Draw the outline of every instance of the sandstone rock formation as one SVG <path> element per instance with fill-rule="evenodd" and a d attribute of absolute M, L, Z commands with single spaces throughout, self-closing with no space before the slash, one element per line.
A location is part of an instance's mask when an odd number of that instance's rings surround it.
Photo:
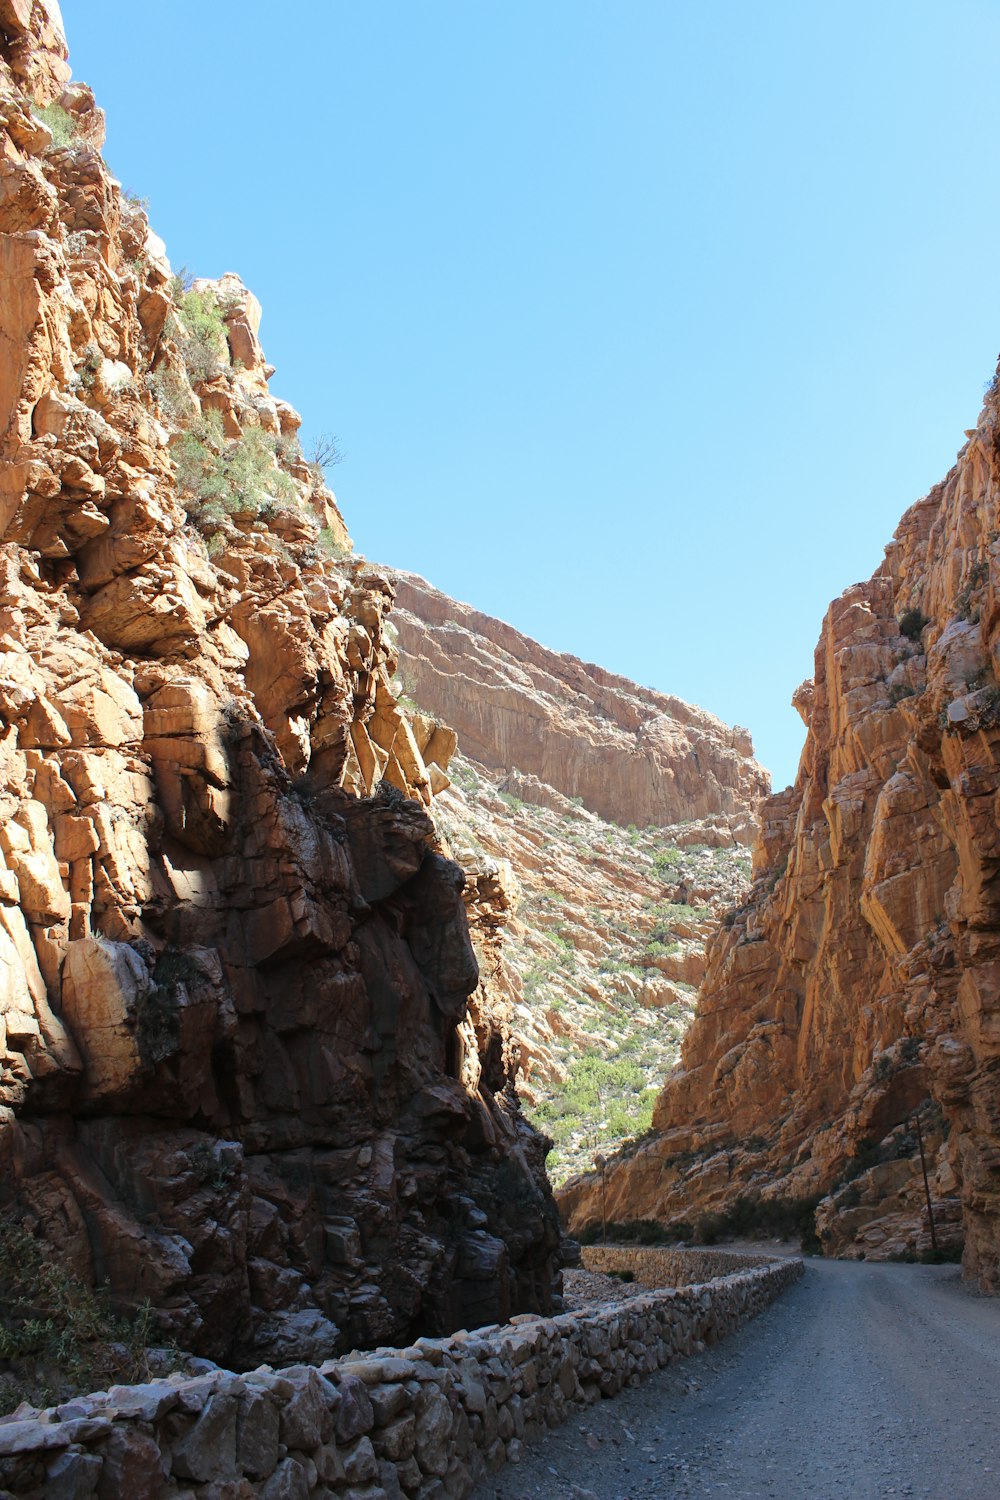
<path fill-rule="evenodd" d="M 570 798 L 579 796 L 589 810 L 611 823 L 661 826 L 724 816 L 745 844 L 753 841 L 753 812 L 768 788 L 767 774 L 755 763 L 748 731 L 727 726 L 709 713 L 567 655 L 550 651 L 502 622 L 447 597 L 413 574 L 393 572 L 401 675 L 412 698 L 455 728 L 464 754 L 489 769 L 510 772 L 513 768 Z"/>
<path fill-rule="evenodd" d="M 256 301 L 235 276 L 182 286 L 140 206 L 124 197 L 100 156 L 104 120 L 86 85 L 70 83 L 60 19 L 52 0 L 0 0 L 0 1177 L 0 1199 L 127 1308 L 148 1299 L 182 1346 L 233 1362 L 328 1356 L 338 1347 L 407 1337 L 553 1305 L 558 1227 L 541 1166 L 542 1144 L 518 1112 L 508 1018 L 476 970 L 459 868 L 442 855 L 428 810 L 455 736 L 402 712 L 391 689 L 390 580 L 350 558 L 346 529 L 320 471 L 302 457 L 296 412 L 270 394 Z M 484 953 L 496 953 L 487 892 L 467 892 Z"/>
<path fill-rule="evenodd" d="M 795 695 L 809 732 L 795 786 L 764 803 L 753 893 L 714 940 L 697 1018 L 684 1044 L 681 1069 L 669 1079 L 656 1109 L 657 1137 L 607 1170 L 607 1212 L 612 1219 L 693 1220 L 708 1210 L 774 1222 L 783 1202 L 820 1199 L 816 1225 L 828 1251 L 855 1256 L 918 1255 L 931 1251 L 931 1214 L 940 1250 L 965 1239 L 964 1270 L 982 1289 L 1000 1291 L 1000 681 L 1000 384 L 997 380 L 949 476 L 906 513 L 876 575 L 834 601 L 823 624 L 814 678 Z M 580 1181 L 565 1194 L 565 1213 L 577 1229 L 599 1217 L 599 1184 Z M 926 1206 L 916 1125 L 924 1138 L 932 1205 Z"/>

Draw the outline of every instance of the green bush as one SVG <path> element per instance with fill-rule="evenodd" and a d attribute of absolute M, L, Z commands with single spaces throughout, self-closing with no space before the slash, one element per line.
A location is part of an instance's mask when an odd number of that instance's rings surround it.
<path fill-rule="evenodd" d="M 171 364 L 161 363 L 155 371 L 145 377 L 146 388 L 151 392 L 157 405 L 173 426 L 179 426 L 189 418 L 192 408 L 192 397 L 189 385 L 182 373 Z"/>
<path fill-rule="evenodd" d="M 174 443 L 171 450 L 176 467 L 178 489 L 184 497 L 189 514 L 205 531 L 216 531 L 224 524 L 227 516 L 236 513 L 256 515 L 298 502 L 298 492 L 292 478 L 276 466 L 276 437 L 259 427 L 248 427 L 238 439 L 225 440 L 220 413 L 210 411 L 201 415 Z"/>
<path fill-rule="evenodd" d="M 11 1214 L 0 1215 L 0 1409 L 6 1411 L 25 1399 L 39 1404 L 119 1383 L 133 1383 L 149 1377 L 146 1353 L 154 1332 L 153 1313 L 147 1302 L 132 1321 L 113 1313 L 105 1298 L 88 1289 L 58 1262 L 48 1244 L 38 1240 Z"/>
<path fill-rule="evenodd" d="M 684 1221 L 669 1223 L 651 1220 L 634 1220 L 621 1222 L 613 1221 L 606 1224 L 608 1243 L 653 1246 L 669 1244 L 681 1239 L 690 1240 L 693 1233 L 691 1225 Z M 581 1245 L 591 1245 L 600 1242 L 604 1236 L 604 1225 L 599 1221 L 592 1221 L 574 1235 Z"/>
<path fill-rule="evenodd" d="M 677 848 L 669 848 L 655 853 L 652 859 L 654 872 L 661 879 L 666 880 L 683 864 L 683 852 Z"/>
<path fill-rule="evenodd" d="M 784 1238 L 797 1237 L 804 1250 L 819 1249 L 815 1226 L 815 1211 L 820 1196 L 802 1199 L 784 1198 L 763 1199 L 755 1195 L 739 1196 L 726 1211 L 701 1215 L 695 1227 L 695 1237 L 698 1243 L 712 1245 L 720 1238 L 774 1236 Z"/>
<path fill-rule="evenodd" d="M 900 633 L 907 638 L 915 641 L 919 641 L 923 631 L 931 621 L 917 606 L 907 610 L 899 617 L 897 622 Z"/>
<path fill-rule="evenodd" d="M 581 1129 L 599 1130 L 603 1141 L 619 1140 L 640 1133 L 650 1127 L 657 1089 L 648 1086 L 643 1068 L 630 1057 L 619 1056 L 604 1058 L 596 1052 L 589 1052 L 571 1063 L 566 1081 L 558 1096 L 539 1105 L 536 1115 L 558 1146 Z"/>
<path fill-rule="evenodd" d="M 53 145 L 57 147 L 66 147 L 74 142 L 78 133 L 78 123 L 72 115 L 56 102 L 43 107 L 33 106 L 33 112 L 51 131 L 53 138 Z"/>
<path fill-rule="evenodd" d="M 176 307 L 172 330 L 178 341 L 189 377 L 194 382 L 210 380 L 223 373 L 231 364 L 225 320 L 219 303 L 212 290 L 186 290 L 180 277 L 174 277 L 172 291 Z"/>

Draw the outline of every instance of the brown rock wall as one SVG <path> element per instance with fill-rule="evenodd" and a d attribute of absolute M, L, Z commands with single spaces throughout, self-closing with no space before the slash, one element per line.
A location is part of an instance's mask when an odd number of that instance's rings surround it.
<path fill-rule="evenodd" d="M 554 1305 L 558 1232 L 534 1134 L 519 1115 L 506 1016 L 477 975 L 458 867 L 441 855 L 428 809 L 455 740 L 439 725 L 412 726 L 390 690 L 395 658 L 385 627 L 393 584 L 353 559 L 334 498 L 297 446 L 298 415 L 269 393 L 256 302 L 234 275 L 186 289 L 176 281 L 142 209 L 122 195 L 100 156 L 104 120 L 85 85 L 70 84 L 55 8 L 0 0 L 0 961 L 0 1201 L 64 1251 L 81 1278 L 103 1278 L 126 1309 L 147 1299 L 182 1345 L 235 1361 L 289 1359 Z M 34 107 L 56 102 L 71 139 L 60 146 Z"/>
<path fill-rule="evenodd" d="M 698 1014 L 656 1109 L 657 1136 L 608 1170 L 608 1217 L 695 1221 L 707 1212 L 724 1215 L 769 1203 L 821 1199 L 816 1221 L 826 1249 L 851 1256 L 919 1255 L 932 1250 L 930 1215 L 940 1251 L 961 1243 L 956 1202 L 964 1222 L 966 1273 L 986 1290 L 1000 1289 L 1000 1031 L 995 1023 L 1000 937 L 998 807 L 1000 784 L 998 541 L 1000 500 L 997 383 L 948 478 L 905 515 L 878 573 L 831 604 L 817 651 L 814 679 L 795 696 L 809 730 L 795 786 L 764 803 L 753 891 L 712 943 Z M 597 1184 L 585 1179 L 566 1192 L 564 1208 L 576 1228 L 597 1218 Z M 927 1211 L 913 1116 L 919 1115 L 933 1198 Z"/>
<path fill-rule="evenodd" d="M 393 572 L 398 599 L 394 621 L 398 634 L 401 669 L 407 689 L 421 706 L 454 726 L 465 754 L 492 770 L 516 770 L 569 797 L 582 797 L 585 806 L 600 817 L 624 825 L 670 824 L 725 815 L 743 842 L 752 841 L 752 814 L 768 787 L 766 773 L 755 763 L 748 731 L 727 726 L 712 715 L 677 698 L 648 690 L 601 668 L 549 650 L 504 623 L 445 596 L 415 575 Z"/>

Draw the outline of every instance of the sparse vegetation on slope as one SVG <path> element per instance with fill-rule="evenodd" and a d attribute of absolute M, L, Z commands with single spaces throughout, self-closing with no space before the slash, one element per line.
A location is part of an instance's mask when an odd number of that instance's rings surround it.
<path fill-rule="evenodd" d="M 133 1321 L 115 1314 L 106 1299 L 81 1284 L 23 1224 L 7 1214 L 0 1217 L 0 1410 L 11 1410 L 21 1399 L 42 1403 L 109 1384 L 140 1380 L 148 1375 L 147 1348 L 153 1337 L 153 1319 L 148 1304 Z"/>
<path fill-rule="evenodd" d="M 508 858 L 522 889 L 517 912 L 505 935 L 505 957 L 521 984 L 516 1019 L 522 1059 L 521 1091 L 527 1110 L 555 1142 L 546 1165 L 555 1183 L 588 1166 L 596 1152 L 608 1152 L 649 1129 L 655 1093 L 674 1063 L 694 1010 L 705 938 L 715 924 L 717 912 L 743 898 L 751 861 L 743 846 L 711 847 L 707 841 L 726 838 L 721 827 L 624 828 L 595 817 L 576 800 L 554 796 L 552 807 L 529 802 L 501 778 L 459 755 L 449 766 L 454 788 L 435 802 L 435 816 L 458 859 L 469 869 Z"/>
<path fill-rule="evenodd" d="M 217 411 L 204 412 L 177 440 L 172 449 L 176 467 L 178 489 L 185 498 L 191 515 L 201 529 L 208 532 L 216 530 L 230 515 L 241 514 L 255 516 L 282 505 L 297 505 L 299 497 L 293 480 L 276 463 L 277 439 L 260 427 L 248 426 L 238 438 L 227 441 L 224 435 L 222 419 Z"/>
<path fill-rule="evenodd" d="M 182 277 L 174 277 L 172 287 L 176 310 L 173 319 L 173 330 L 178 340 L 188 375 L 192 382 L 207 381 L 223 373 L 231 363 L 222 306 L 214 290 L 206 287 L 201 289 L 185 288 Z"/>

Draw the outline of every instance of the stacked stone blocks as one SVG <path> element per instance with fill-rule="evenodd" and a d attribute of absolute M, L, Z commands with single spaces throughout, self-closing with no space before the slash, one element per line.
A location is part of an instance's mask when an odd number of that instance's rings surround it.
<path fill-rule="evenodd" d="M 64 1405 L 0 1421 L 0 1493 L 30 1500 L 265 1500 L 465 1500 L 480 1479 L 514 1461 L 579 1406 L 612 1396 L 679 1357 L 700 1351 L 754 1316 L 803 1273 L 802 1260 L 739 1256 L 731 1273 L 551 1317 L 522 1314 L 508 1324 L 418 1340 L 412 1347 L 351 1355 L 319 1365 L 171 1377 L 74 1399 Z M 629 1270 L 648 1283 L 728 1269 L 724 1255 L 622 1248 L 585 1251 L 590 1269 Z"/>

